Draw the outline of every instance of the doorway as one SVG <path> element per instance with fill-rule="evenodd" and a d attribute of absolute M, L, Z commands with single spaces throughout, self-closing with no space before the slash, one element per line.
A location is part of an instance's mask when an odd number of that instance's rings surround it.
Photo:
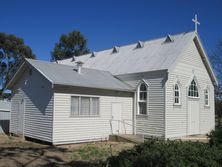
<path fill-rule="evenodd" d="M 22 99 L 19 101 L 18 110 L 18 132 L 19 134 L 23 134 L 24 129 L 23 125 L 24 127 L 24 116 L 25 104 L 24 99 Z"/>
<path fill-rule="evenodd" d="M 121 122 L 122 108 L 122 104 L 120 103 L 113 103 L 112 106 L 112 114 L 111 112 L 112 116 L 112 133 L 116 134 L 117 133 L 121 133 Z"/>
<path fill-rule="evenodd" d="M 188 100 L 188 135 L 194 135 L 199 134 L 199 100 Z"/>

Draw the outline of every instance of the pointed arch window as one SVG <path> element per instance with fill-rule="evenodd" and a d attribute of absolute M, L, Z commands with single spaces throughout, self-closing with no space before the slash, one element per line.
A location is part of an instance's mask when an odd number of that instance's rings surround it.
<path fill-rule="evenodd" d="M 178 84 L 176 83 L 174 87 L 174 104 L 175 104 L 179 105 L 180 103 L 180 88 Z"/>
<path fill-rule="evenodd" d="M 204 102 L 205 106 L 209 106 L 209 91 L 210 90 L 206 89 L 204 91 Z"/>
<path fill-rule="evenodd" d="M 199 97 L 199 94 L 197 85 L 194 79 L 193 79 L 190 84 L 189 87 L 188 96 L 191 97 Z"/>
<path fill-rule="evenodd" d="M 138 100 L 139 114 L 144 115 L 148 114 L 147 113 L 147 85 L 145 83 L 141 83 L 138 88 Z"/>

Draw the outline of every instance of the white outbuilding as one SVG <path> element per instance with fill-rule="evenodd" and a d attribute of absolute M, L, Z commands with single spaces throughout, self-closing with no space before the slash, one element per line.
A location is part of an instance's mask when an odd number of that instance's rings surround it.
<path fill-rule="evenodd" d="M 0 134 L 7 134 L 9 133 L 10 117 L 11 104 L 10 101 L 2 100 L 0 100 Z"/>

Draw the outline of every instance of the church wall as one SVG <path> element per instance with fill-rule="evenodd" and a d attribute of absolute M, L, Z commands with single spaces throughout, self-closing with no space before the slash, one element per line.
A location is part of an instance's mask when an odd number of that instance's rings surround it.
<path fill-rule="evenodd" d="M 167 99 L 166 100 L 166 138 L 186 136 L 188 133 L 188 120 L 187 109 L 188 93 L 189 83 L 192 79 L 192 75 L 196 77 L 199 87 L 200 87 L 199 92 L 199 106 L 200 110 L 199 115 L 199 124 L 200 128 L 199 130 L 200 134 L 204 134 L 208 133 L 213 129 L 215 125 L 214 96 L 214 87 L 206 69 L 199 53 L 196 45 L 193 40 L 184 52 L 176 66 L 171 73 L 170 71 L 167 83 L 166 94 Z M 177 81 L 180 83 L 181 87 L 180 86 L 181 94 L 181 105 L 174 105 L 174 85 Z M 208 86 L 209 88 L 209 94 L 210 98 L 209 101 L 210 105 L 205 107 L 204 102 L 204 89 Z"/>
<path fill-rule="evenodd" d="M 149 72 L 143 73 L 138 73 L 121 75 L 117 76 L 120 79 L 134 88 L 136 92 L 138 86 L 141 82 L 143 79 L 148 85 L 148 91 L 147 110 L 148 114 L 146 115 L 139 115 L 138 108 L 137 99 L 136 95 L 134 98 L 136 102 L 134 104 L 134 117 L 136 128 L 135 130 L 137 134 L 143 134 L 143 133 L 148 137 L 152 136 L 159 137 L 164 137 L 165 133 L 164 129 L 165 121 L 165 111 L 164 113 L 165 107 L 165 83 L 167 75 L 166 70 L 162 70 L 162 71 Z"/>

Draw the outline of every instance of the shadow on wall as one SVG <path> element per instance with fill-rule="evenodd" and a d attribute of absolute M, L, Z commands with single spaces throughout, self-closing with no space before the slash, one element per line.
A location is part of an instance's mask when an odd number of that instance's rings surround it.
<path fill-rule="evenodd" d="M 8 134 L 9 133 L 9 129 L 10 121 L 8 120 L 0 120 L 0 133 Z"/>
<path fill-rule="evenodd" d="M 27 84 L 26 90 L 23 90 L 27 96 L 29 98 L 25 100 L 30 100 L 37 109 L 44 115 L 46 114 L 47 108 L 48 106 L 49 108 L 49 103 L 51 102 L 53 97 L 53 93 L 50 86 L 47 84 L 40 86 L 42 85 L 37 85 L 39 86 L 32 84 L 34 85 L 29 84 L 28 86 Z"/>

